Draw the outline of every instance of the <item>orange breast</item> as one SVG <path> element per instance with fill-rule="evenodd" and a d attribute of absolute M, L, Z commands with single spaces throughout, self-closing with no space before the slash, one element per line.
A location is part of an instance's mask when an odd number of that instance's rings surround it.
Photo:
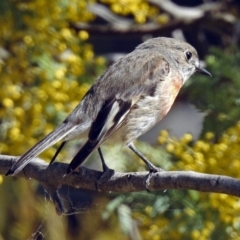
<path fill-rule="evenodd" d="M 173 104 L 176 97 L 183 84 L 182 85 L 182 80 L 179 78 L 173 78 L 173 79 L 169 81 L 164 85 L 166 86 L 161 86 L 165 89 L 161 89 L 164 91 L 162 91 L 163 97 L 160 97 L 161 105 L 162 105 L 162 109 L 160 119 L 162 119 L 168 112 Z"/>

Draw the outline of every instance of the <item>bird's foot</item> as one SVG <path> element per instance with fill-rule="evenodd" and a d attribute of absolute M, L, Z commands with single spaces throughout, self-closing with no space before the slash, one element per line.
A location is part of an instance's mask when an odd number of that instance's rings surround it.
<path fill-rule="evenodd" d="M 104 183 L 108 180 L 114 175 L 115 171 L 113 169 L 109 168 L 106 166 L 105 165 L 104 170 L 99 178 L 95 181 L 95 185 L 96 191 L 100 191 L 99 190 L 98 186 Z"/>
<path fill-rule="evenodd" d="M 149 189 L 150 182 L 151 178 L 152 177 L 154 173 L 162 172 L 166 171 L 161 168 L 157 167 L 152 164 L 150 165 L 149 166 L 149 172 L 145 181 L 145 187 L 146 191 L 150 193 L 151 191 Z"/>

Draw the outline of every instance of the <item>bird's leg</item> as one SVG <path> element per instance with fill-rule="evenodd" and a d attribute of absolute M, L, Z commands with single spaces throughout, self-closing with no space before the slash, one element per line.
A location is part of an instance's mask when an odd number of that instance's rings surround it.
<path fill-rule="evenodd" d="M 103 172 L 101 176 L 99 177 L 95 183 L 95 187 L 98 192 L 98 184 L 104 180 L 104 178 L 108 178 L 112 176 L 114 174 L 114 170 L 109 168 L 105 162 L 102 152 L 100 147 L 98 147 L 98 151 L 102 164 Z"/>
<path fill-rule="evenodd" d="M 62 142 L 61 144 L 57 150 L 55 154 L 51 160 L 49 164 L 49 166 L 54 162 L 59 153 L 62 149 L 66 143 L 66 141 Z"/>
<path fill-rule="evenodd" d="M 136 154 L 141 158 L 148 167 L 149 168 L 149 172 L 154 173 L 154 172 L 165 171 L 162 169 L 157 167 L 150 162 L 141 152 L 137 150 L 133 144 L 132 143 L 127 146 Z"/>
<path fill-rule="evenodd" d="M 103 172 L 107 171 L 109 169 L 106 163 L 105 162 L 102 152 L 100 147 L 98 147 L 98 151 L 102 164 Z"/>
<path fill-rule="evenodd" d="M 149 173 L 147 178 L 145 182 L 145 186 L 147 191 L 149 191 L 149 189 L 148 188 L 150 179 L 153 173 L 165 171 L 163 169 L 159 168 L 154 165 L 139 151 L 138 151 L 132 143 L 131 142 L 128 146 L 131 150 L 141 158 L 148 167 L 149 169 Z"/>

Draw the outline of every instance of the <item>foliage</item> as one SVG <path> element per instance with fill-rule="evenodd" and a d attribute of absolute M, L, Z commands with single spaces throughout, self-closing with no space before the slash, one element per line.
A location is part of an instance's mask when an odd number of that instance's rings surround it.
<path fill-rule="evenodd" d="M 169 16 L 165 13 L 160 13 L 158 8 L 150 4 L 145 0 L 124 0 L 120 1 L 116 0 L 101 0 L 101 2 L 107 4 L 114 13 L 125 16 L 132 17 L 133 17 L 136 23 L 142 24 L 146 22 L 150 19 L 154 22 L 157 23 L 165 25 L 168 21 L 169 23 Z"/>
<path fill-rule="evenodd" d="M 0 152 L 3 154 L 20 154 L 52 130 L 77 104 L 89 87 L 89 85 L 102 71 L 104 64 L 104 59 L 100 57 L 96 58 L 91 45 L 86 42 L 89 34 L 85 31 L 75 32 L 68 27 L 68 22 L 73 20 L 80 21 L 90 21 L 94 16 L 86 10 L 86 3 L 72 0 L 70 4 L 64 1 L 35 1 L 27 2 L 23 1 L 13 2 L 5 0 L 0 2 L 0 8 L 2 12 L 0 19 L 0 44 L 3 49 L 7 49 L 6 56 L 1 58 L 0 67 L 0 77 L 1 81 L 0 98 L 0 116 L 1 122 L 0 129 L 1 135 Z M 53 155 L 53 149 L 47 152 L 44 157 Z M 78 11 L 85 9 L 84 14 L 79 15 Z"/>
<path fill-rule="evenodd" d="M 220 137 L 223 131 L 237 123 L 240 118 L 240 78 L 239 64 L 240 60 L 240 50 L 236 47 L 230 47 L 223 51 L 216 48 L 212 48 L 211 53 L 207 56 L 206 61 L 208 70 L 214 75 L 210 78 L 198 76 L 193 80 L 189 81 L 189 85 L 185 89 L 189 98 L 195 106 L 206 113 L 206 116 L 203 123 L 203 134 L 210 131 L 214 132 L 217 138 Z"/>
<path fill-rule="evenodd" d="M 173 170 L 177 170 L 182 169 L 215 174 L 224 175 L 228 175 L 232 177 L 239 178 L 240 156 L 239 148 L 240 138 L 240 125 L 239 123 L 225 131 L 216 143 L 214 140 L 214 134 L 210 132 L 206 133 L 204 137 L 195 142 L 192 142 L 192 137 L 188 134 L 184 135 L 181 139 L 175 140 L 169 137 L 165 131 L 159 136 L 159 141 L 166 144 L 166 150 L 175 157 L 175 162 Z M 191 191 L 189 191 L 184 201 L 188 201 L 188 206 L 185 210 L 190 219 L 197 218 L 201 218 L 201 226 L 194 225 L 190 228 L 186 229 L 191 235 L 191 239 L 238 239 L 240 228 L 238 224 L 240 207 L 238 198 L 222 194 L 216 194 L 212 193 L 206 194 L 201 194 Z"/>
<path fill-rule="evenodd" d="M 138 193 L 126 194 L 119 196 L 106 206 L 112 206 L 114 203 L 114 208 L 106 207 L 107 215 L 118 214 L 118 210 L 122 205 L 126 205 L 130 207 L 131 211 L 130 215 L 133 221 L 137 222 L 140 235 L 145 239 L 159 240 L 170 239 L 189 239 L 193 240 L 218 239 L 222 240 L 229 239 L 239 239 L 240 227 L 238 223 L 239 219 L 240 206 L 238 198 L 223 194 L 209 193 L 200 193 L 192 190 L 186 191 L 177 191 L 169 190 L 164 192 L 152 193 Z M 175 139 L 169 135 L 167 131 L 162 131 L 158 139 L 159 143 L 165 146 L 166 150 L 173 156 L 169 170 L 185 170 L 224 175 L 228 175 L 232 177 L 239 178 L 240 158 L 239 146 L 240 142 L 240 122 L 226 130 L 216 143 L 214 134 L 210 132 L 206 133 L 203 138 L 193 142 L 191 134 L 186 134 L 180 139 Z M 152 156 L 151 160 L 156 158 Z"/>

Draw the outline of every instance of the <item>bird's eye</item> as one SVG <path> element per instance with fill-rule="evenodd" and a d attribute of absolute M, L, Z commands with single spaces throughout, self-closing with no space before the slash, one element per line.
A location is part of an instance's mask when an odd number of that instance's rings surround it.
<path fill-rule="evenodd" d="M 186 55 L 187 60 L 190 60 L 192 56 L 192 53 L 189 51 L 188 51 L 185 53 Z"/>

